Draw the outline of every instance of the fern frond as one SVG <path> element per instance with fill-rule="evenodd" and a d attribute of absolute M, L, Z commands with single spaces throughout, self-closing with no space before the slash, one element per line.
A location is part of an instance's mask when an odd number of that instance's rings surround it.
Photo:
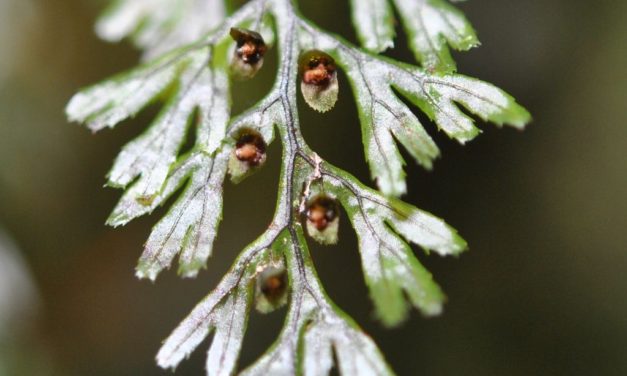
<path fill-rule="evenodd" d="M 318 28 L 298 13 L 291 0 L 252 0 L 227 18 L 217 1 L 121 1 L 99 22 L 98 31 L 110 41 L 130 36 L 148 57 L 171 48 L 177 48 L 131 71 L 79 92 L 67 106 L 68 119 L 86 124 L 93 131 L 110 128 L 135 115 L 153 101 L 164 99 L 164 107 L 147 131 L 124 147 L 108 176 L 108 185 L 126 190 L 106 223 L 118 227 L 159 207 L 181 191 L 169 211 L 153 228 L 137 267 L 138 277 L 154 279 L 179 256 L 179 274 L 193 278 L 207 263 L 222 215 L 223 183 L 229 174 L 234 182 L 242 181 L 264 165 L 266 147 L 276 138 L 282 143 L 282 164 L 276 211 L 268 229 L 240 253 L 230 271 L 167 339 L 156 357 L 160 367 L 175 369 L 210 333 L 214 333 L 207 359 L 207 374 L 229 375 L 235 373 L 251 306 L 267 313 L 289 301 L 285 324 L 274 345 L 259 359 L 241 373 L 245 375 L 327 375 L 336 361 L 341 374 L 386 375 L 394 374 L 372 340 L 329 299 L 316 274 L 303 226 L 315 242 L 332 243 L 337 239 L 339 206 L 343 207 L 358 236 L 363 271 L 378 317 L 389 327 L 403 322 L 411 305 L 427 316 L 440 314 L 446 297 L 411 250 L 409 242 L 442 256 L 456 256 L 468 248 L 465 241 L 442 220 L 398 199 L 407 190 L 399 142 L 419 164 L 429 169 L 440 153 L 436 144 L 401 96 L 421 110 L 447 135 L 463 144 L 480 134 L 469 113 L 494 124 L 522 128 L 530 119 L 530 114 L 502 90 L 479 80 L 457 74 L 448 47 L 464 50 L 478 44 L 474 31 L 461 13 L 443 0 L 352 0 L 353 18 L 363 49 Z M 297 105 L 298 85 L 310 106 L 321 111 L 331 110 L 337 98 L 337 67 L 346 73 L 357 102 L 366 159 L 379 190 L 369 189 L 355 177 L 321 159 L 307 144 L 301 133 Z M 237 117 L 232 117 L 229 74 L 251 78 L 263 64 L 263 55 L 276 39 L 279 61 L 275 84 L 262 100 Z M 393 5 L 400 14 L 420 67 L 402 63 L 376 54 L 394 45 Z M 187 133 L 192 131 L 196 139 L 192 150 L 181 156 L 180 149 Z"/>

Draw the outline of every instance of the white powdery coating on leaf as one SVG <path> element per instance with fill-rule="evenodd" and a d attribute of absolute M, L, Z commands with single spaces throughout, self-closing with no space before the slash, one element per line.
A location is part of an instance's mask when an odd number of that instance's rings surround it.
<path fill-rule="evenodd" d="M 374 376 L 389 375 L 393 375 L 392 371 L 387 367 L 385 360 L 371 338 L 362 332 L 352 329 L 346 332 L 336 332 L 334 344 L 339 364 L 340 373 L 344 375 L 361 375 L 366 376 L 370 375 Z"/>
<path fill-rule="evenodd" d="M 194 350 L 208 335 L 214 328 L 219 327 L 223 329 L 229 325 L 230 318 L 223 313 L 228 311 L 228 302 L 233 303 L 234 296 L 238 296 L 237 303 L 239 309 L 241 304 L 249 302 L 248 298 L 244 298 L 244 294 L 249 294 L 246 290 L 247 278 L 241 279 L 238 273 L 232 272 L 224 277 L 217 288 L 195 307 L 190 314 L 186 317 L 166 340 L 159 351 L 156 358 L 159 366 L 163 368 L 174 368 Z M 244 306 L 242 312 L 234 312 L 239 315 L 232 319 L 241 320 L 240 313 L 246 320 L 248 313 L 248 307 Z M 240 329 L 247 324 L 239 322 L 234 326 Z M 244 284 L 241 288 L 239 285 L 241 280 Z M 215 348 L 216 354 L 221 350 Z M 238 330 L 233 335 L 238 335 Z"/>
<path fill-rule="evenodd" d="M 413 305 L 426 315 L 430 316 L 439 314 L 442 310 L 443 296 L 431 277 L 418 262 L 407 245 L 395 234 L 381 222 L 370 221 L 369 226 L 366 225 L 366 219 L 357 217 L 353 221 L 355 228 L 367 228 L 368 231 L 358 232 L 360 253 L 361 254 L 363 270 L 380 318 L 388 325 L 395 325 L 406 317 L 407 310 L 403 290 L 407 293 Z"/>
<path fill-rule="evenodd" d="M 464 50 L 478 44 L 477 37 L 463 14 L 441 0 L 393 0 L 396 6 L 410 37 L 410 45 L 416 56 L 426 69 L 441 69 L 447 71 L 454 70 L 455 65 L 448 53 L 447 42 L 456 49 Z"/>
<path fill-rule="evenodd" d="M 325 333 L 324 328 L 320 325 L 316 325 L 307 329 L 304 338 L 303 370 L 305 376 L 327 376 L 333 365 L 333 356 L 331 339 L 324 335 Z"/>
<path fill-rule="evenodd" d="M 141 187 L 134 185 L 127 189 L 118 203 L 107 221 L 108 225 L 116 227 L 126 224 L 133 219 L 143 215 L 148 214 L 161 205 L 181 186 L 192 171 L 198 167 L 200 161 L 204 159 L 201 154 L 193 154 L 176 166 L 170 171 L 165 184 L 161 192 L 148 203 L 138 200 L 137 197 L 140 197 Z"/>
<path fill-rule="evenodd" d="M 150 9 L 151 4 L 158 7 L 164 1 L 155 0 L 151 2 L 149 1 L 127 0 L 125 1 L 119 1 L 114 5 L 115 9 L 108 11 L 106 15 L 97 22 L 96 27 L 96 31 L 99 36 L 104 39 L 112 42 L 116 42 L 129 35 L 138 27 L 141 20 Z"/>
<path fill-rule="evenodd" d="M 229 149 L 224 149 L 213 160 L 207 156 L 201 163 L 201 167 L 192 175 L 190 183 L 182 195 L 164 218 L 156 224 L 148 240 L 137 269 L 137 275 L 142 278 L 147 277 L 154 280 L 159 272 L 165 268 L 169 267 L 174 257 L 180 252 L 180 273 L 186 277 L 194 277 L 205 264 L 211 253 L 213 242 L 217 233 L 217 227 L 222 215 L 222 186 L 225 176 Z"/>
<path fill-rule="evenodd" d="M 334 53 L 336 59 L 346 71 L 356 97 L 366 155 L 373 179 L 375 179 L 380 190 L 386 195 L 399 196 L 406 192 L 405 174 L 403 170 L 404 161 L 396 144 L 396 139 L 405 146 L 416 161 L 428 169 L 432 167 L 432 162 L 439 154 L 438 148 L 416 117 L 399 99 L 391 88 L 391 84 L 400 70 L 399 68 L 358 51 L 345 48 L 338 48 L 338 42 L 327 35 L 323 35 L 316 41 L 316 45 Z M 301 42 L 307 45 L 310 41 L 304 38 Z M 409 77 L 403 77 L 405 81 Z"/>
<path fill-rule="evenodd" d="M 432 166 L 432 160 L 440 154 L 438 148 L 417 119 L 411 112 L 396 96 L 390 88 L 390 76 L 392 72 L 388 69 L 387 65 L 377 61 L 364 60 L 360 62 L 355 62 L 349 54 L 341 54 L 341 60 L 345 62 L 345 66 L 351 66 L 348 76 L 354 89 L 358 105 L 367 160 L 369 164 L 372 176 L 377 182 L 379 188 L 385 195 L 399 196 L 406 192 L 405 174 L 403 170 L 404 162 L 392 133 L 405 145 L 416 160 L 428 169 Z"/>
<path fill-rule="evenodd" d="M 373 341 L 369 337 L 359 330 L 350 326 L 345 320 L 328 310 L 324 315 L 320 315 L 309 325 L 304 336 L 304 372 L 305 376 L 327 375 L 333 363 L 333 347 L 337 356 L 339 372 L 343 375 L 371 375 L 375 376 L 392 375 L 392 371 L 387 366 L 385 360 Z"/>
<path fill-rule="evenodd" d="M 124 187 L 141 174 L 141 178 L 133 185 L 138 194 L 137 199 L 149 202 L 161 189 L 171 167 L 176 160 L 177 155 L 187 129 L 188 121 L 195 108 L 204 106 L 212 100 L 213 94 L 211 87 L 211 75 L 207 65 L 206 53 L 198 53 L 193 56 L 193 61 L 181 75 L 177 94 L 170 101 L 150 128 L 143 134 L 125 146 L 117 158 L 113 168 L 109 174 L 109 185 Z"/>
<path fill-rule="evenodd" d="M 462 103 L 475 113 L 485 119 L 488 119 L 493 114 L 500 112 L 509 105 L 509 100 L 499 89 L 490 84 L 480 81 L 456 75 L 457 76 L 447 76 L 440 78 L 425 79 L 425 85 L 439 91 L 444 96 L 455 102 Z"/>
<path fill-rule="evenodd" d="M 406 191 L 403 167 L 404 163 L 395 141 L 402 143 L 416 161 L 428 169 L 432 168 L 432 160 L 439 156 L 438 148 L 408 107 L 399 100 L 392 87 L 398 90 L 430 116 L 445 133 L 462 143 L 471 140 L 480 132 L 475 126 L 473 119 L 467 116 L 459 109 L 458 103 L 483 119 L 499 125 L 507 124 L 521 129 L 530 119 L 529 114 L 504 92 L 490 84 L 460 75 L 449 74 L 443 76 L 427 74 L 424 70 L 402 64 L 398 64 L 366 54 L 305 23 L 299 41 L 304 48 L 320 48 L 331 54 L 345 71 L 354 91 L 358 107 L 366 156 L 372 175 L 381 191 L 387 196 L 399 196 Z M 435 1 L 414 3 L 412 7 L 433 7 L 432 11 L 441 12 L 440 16 L 448 19 L 448 14 L 458 15 L 458 11 L 442 2 Z M 465 24 L 467 35 L 474 35 L 470 26 Z M 316 35 L 315 43 L 311 35 Z"/>
<path fill-rule="evenodd" d="M 298 373 L 296 368 L 298 345 L 299 339 L 296 333 L 300 333 L 304 325 L 308 322 L 308 318 L 317 305 L 315 301 L 308 293 L 304 293 L 300 296 L 304 299 L 300 301 L 292 295 L 288 315 L 285 321 L 283 331 L 271 349 L 264 354 L 254 363 L 240 374 L 242 376 L 265 376 L 269 375 L 278 376 L 291 376 Z M 291 291 L 299 291 L 299 287 L 293 286 Z M 296 300 L 300 303 L 297 307 Z"/>
<path fill-rule="evenodd" d="M 357 231 L 359 242 L 360 253 L 362 258 L 362 264 L 364 273 L 375 282 L 379 281 L 384 278 L 383 269 L 379 255 L 382 247 L 381 241 L 378 237 L 381 226 L 371 229 L 369 228 L 365 219 L 361 216 L 355 216 L 353 219 L 353 224 Z M 387 241 L 392 240 L 392 245 L 400 246 L 398 239 L 393 238 L 391 239 L 386 239 Z M 363 232 L 359 230 L 363 228 Z"/>
<path fill-rule="evenodd" d="M 404 292 L 414 306 L 429 317 L 441 313 L 444 296 L 430 274 L 419 262 L 403 238 L 428 250 L 432 249 L 443 255 L 456 254 L 466 249 L 466 244 L 456 233 L 441 220 L 395 199 L 387 199 L 377 192 L 356 184 L 351 187 L 351 194 L 347 194 L 345 187 L 339 187 L 334 184 L 325 183 L 325 189 L 340 198 L 340 202 L 344 206 L 357 233 L 364 275 L 379 316 L 386 325 L 396 325 L 406 317 L 407 309 Z"/>
<path fill-rule="evenodd" d="M 291 293 L 288 313 L 280 336 L 269 350 L 250 366 L 242 372 L 240 376 L 265 376 L 269 375 L 288 376 L 304 373 L 305 370 L 297 370 L 298 355 L 300 336 L 305 326 L 310 322 L 310 318 L 320 309 L 321 298 L 315 299 L 305 287 L 305 277 L 307 282 L 315 285 L 314 291 L 322 291 L 317 282 L 317 278 L 309 266 L 305 266 L 304 276 L 297 263 L 288 261 L 288 271 L 291 277 L 290 283 Z M 285 252 L 293 254 L 298 251 L 293 247 L 293 243 L 287 242 Z"/>
<path fill-rule="evenodd" d="M 449 97 L 451 100 L 461 104 L 471 112 L 486 121 L 491 121 L 498 125 L 502 125 L 506 123 L 517 128 L 523 128 L 530 119 L 529 114 L 521 107 L 508 95 L 503 91 L 495 86 L 486 82 L 461 75 L 449 75 L 442 77 L 434 77 L 425 80 L 425 86 L 438 90 L 445 96 Z"/>
<path fill-rule="evenodd" d="M 529 120 L 529 114 L 503 91 L 492 85 L 479 80 L 460 75 L 452 74 L 441 76 L 431 76 L 417 69 L 407 70 L 399 69 L 391 77 L 394 86 L 403 92 L 408 94 L 412 100 L 433 118 L 437 125 L 451 137 L 463 143 L 473 139 L 480 131 L 474 126 L 474 120 L 463 113 L 458 107 L 458 103 L 462 105 L 469 111 L 486 121 L 490 121 L 498 125 L 508 124 L 521 129 Z"/>
<path fill-rule="evenodd" d="M 296 374 L 294 366 L 296 355 L 296 338 L 289 340 L 284 340 L 276 347 L 271 351 L 265 354 L 254 364 L 249 368 L 240 373 L 241 376 L 266 376 L 270 375 L 275 376 L 292 376 Z"/>
<path fill-rule="evenodd" d="M 121 77 L 117 77 L 81 91 L 72 98 L 66 109 L 66 113 L 70 121 L 85 122 L 92 131 L 98 131 L 106 127 L 113 127 L 121 121 L 133 116 L 136 114 L 169 85 L 173 82 L 181 65 L 187 63 L 187 59 L 181 59 L 174 63 L 167 64 L 167 57 L 155 63 L 141 67 Z"/>
<path fill-rule="evenodd" d="M 395 34 L 392 13 L 389 5 L 388 0 L 351 0 L 352 12 L 352 20 L 362 45 L 367 49 L 378 53 L 394 46 L 393 38 Z"/>
<path fill-rule="evenodd" d="M 400 196 L 406 192 L 405 174 L 403 170 L 404 163 L 392 136 L 388 128 L 380 125 L 386 124 L 387 125 L 392 124 L 395 120 L 392 114 L 380 105 L 374 104 L 372 111 L 372 121 L 370 130 L 364 130 L 364 142 L 367 146 L 367 157 L 371 170 L 372 177 L 376 179 L 379 189 L 386 195 Z"/>
<path fill-rule="evenodd" d="M 206 364 L 207 375 L 226 376 L 233 374 L 238 359 L 246 328 L 250 298 L 250 289 L 243 287 L 232 293 L 229 297 L 214 314 L 214 321 L 216 324 L 216 328 L 212 343 L 208 353 Z"/>
<path fill-rule="evenodd" d="M 122 0 L 104 15 L 97 23 L 96 30 L 99 36 L 106 40 L 115 42 L 132 35 L 137 46 L 146 50 L 144 58 L 149 59 L 175 48 L 195 41 L 209 31 L 218 26 L 225 16 L 225 8 L 222 0 Z"/>
<path fill-rule="evenodd" d="M 454 102 L 451 96 L 452 93 L 449 87 L 445 87 L 446 91 L 443 92 L 441 85 L 430 85 L 430 83 L 435 82 L 435 78 L 426 75 L 420 71 L 417 70 L 412 72 L 403 72 L 393 76 L 394 83 L 400 88 L 421 99 L 432 115 L 433 119 L 439 127 L 450 136 L 463 143 L 473 139 L 480 131 L 475 127 L 473 120 L 461 112 Z M 443 79 L 440 83 L 447 83 Z"/>
<path fill-rule="evenodd" d="M 390 213 L 387 219 L 399 233 L 403 235 L 408 240 L 428 250 L 433 250 L 443 256 L 461 253 L 465 249 L 465 245 L 459 238 L 455 232 L 442 220 L 425 212 L 412 208 L 411 212 L 406 217 Z"/>
<path fill-rule="evenodd" d="M 194 310 L 177 328 L 167 339 L 156 357 L 158 365 L 163 368 L 175 368 L 181 361 L 189 356 L 196 348 L 209 334 L 214 327 L 213 317 L 211 313 L 214 307 L 213 305 L 209 305 L 211 299 L 205 299 L 205 301 L 201 302 Z"/>
<path fill-rule="evenodd" d="M 211 87 L 211 93 L 209 99 L 205 99 L 200 107 L 200 122 L 197 134 L 197 145 L 204 149 L 209 153 L 213 153 L 218 149 L 224 139 L 228 123 L 230 118 L 229 82 L 227 73 L 223 70 L 218 69 L 214 69 L 210 82 L 208 86 Z"/>

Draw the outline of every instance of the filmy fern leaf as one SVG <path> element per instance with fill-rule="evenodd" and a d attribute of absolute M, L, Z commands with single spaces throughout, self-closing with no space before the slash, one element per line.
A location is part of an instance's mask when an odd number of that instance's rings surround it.
<path fill-rule="evenodd" d="M 131 37 L 136 45 L 144 50 L 144 58 L 149 59 L 157 56 L 181 45 L 194 42 L 206 33 L 219 25 L 225 17 L 225 8 L 222 0 L 115 0 L 96 24 L 96 30 L 99 36 L 106 40 L 113 41 L 118 41 L 126 37 Z"/>
<path fill-rule="evenodd" d="M 358 36 L 363 47 L 368 50 L 377 53 L 385 50 L 394 46 L 394 39 L 395 35 L 394 26 L 394 21 L 391 4 L 386 0 L 351 0 L 352 14 L 353 23 L 356 29 Z"/>
<path fill-rule="evenodd" d="M 416 57 L 428 71 L 452 72 L 456 69 L 455 63 L 450 54 L 449 46 L 457 50 L 467 50 L 478 45 L 479 42 L 471 25 L 461 12 L 445 0 L 393 0 L 400 15 L 405 29 L 409 37 L 409 44 Z"/>
<path fill-rule="evenodd" d="M 226 18 L 221 0 L 119 0 L 98 23 L 97 30 L 105 39 L 114 40 L 129 36 L 144 50 L 147 62 L 137 68 L 79 92 L 67 106 L 68 119 L 86 124 L 93 131 L 109 128 L 135 115 L 150 103 L 164 99 L 163 108 L 146 132 L 124 146 L 108 176 L 108 185 L 126 190 L 107 223 L 117 227 L 152 211 L 181 191 L 170 210 L 153 228 L 137 267 L 138 277 L 154 279 L 178 257 L 180 275 L 193 278 L 206 264 L 221 220 L 223 183 L 228 174 L 237 183 L 264 165 L 266 147 L 276 136 L 284 146 L 276 212 L 269 228 L 243 251 L 215 289 L 197 306 L 164 343 L 156 358 L 161 367 L 174 368 L 210 334 L 214 333 L 207 359 L 207 374 L 229 375 L 235 373 L 251 306 L 266 313 L 288 301 L 288 312 L 283 330 L 272 347 L 260 359 L 241 372 L 245 375 L 327 375 L 336 360 L 339 371 L 347 375 L 387 375 L 393 373 L 373 341 L 328 298 L 317 276 L 307 245 L 305 230 L 316 241 L 333 244 L 337 239 L 339 206 L 343 207 L 358 235 L 363 272 L 379 319 L 388 327 L 404 321 L 410 304 L 428 316 L 440 314 L 445 295 L 410 249 L 409 242 L 443 256 L 460 254 L 467 245 L 445 222 L 398 199 L 406 190 L 404 163 L 397 142 L 403 145 L 416 162 L 429 169 L 439 153 L 437 145 L 401 97 L 414 104 L 450 137 L 464 144 L 480 132 L 459 106 L 487 122 L 521 128 L 530 120 L 529 114 L 502 90 L 479 80 L 457 74 L 448 47 L 463 50 L 478 44 L 475 33 L 461 12 L 443 0 L 352 0 L 352 17 L 363 49 L 320 29 L 299 14 L 291 0 L 252 0 Z M 307 102 L 318 111 L 331 110 L 337 98 L 337 67 L 346 73 L 357 101 L 366 159 L 379 190 L 369 189 L 353 176 L 321 159 L 307 144 L 301 134 L 296 103 L 299 84 Z M 237 117 L 231 117 L 229 74 L 250 79 L 263 65 L 263 54 L 275 41 L 280 54 L 275 84 L 261 101 Z M 420 67 L 376 55 L 394 45 L 394 7 L 399 13 Z M 192 150 L 182 155 L 180 149 L 187 133 L 192 131 L 196 139 Z"/>

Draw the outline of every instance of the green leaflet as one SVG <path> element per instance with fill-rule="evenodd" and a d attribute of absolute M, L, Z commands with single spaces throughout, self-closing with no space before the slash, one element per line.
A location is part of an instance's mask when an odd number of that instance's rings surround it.
<path fill-rule="evenodd" d="M 473 120 L 460 111 L 457 105 L 462 105 L 470 112 L 485 120 L 500 125 L 509 125 L 520 129 L 530 121 L 530 114 L 508 94 L 494 86 L 479 80 L 456 74 L 431 74 L 423 69 L 359 51 L 343 40 L 307 25 L 317 36 L 316 45 L 325 49 L 345 71 L 357 101 L 366 159 L 369 165 L 372 177 L 381 191 L 386 195 L 398 197 L 406 192 L 405 175 L 403 169 L 404 163 L 395 141 L 399 141 L 422 167 L 430 169 L 435 158 L 439 156 L 439 150 L 411 110 L 399 100 L 394 88 L 411 100 L 437 124 L 446 134 L 462 143 L 472 140 L 479 132 Z M 308 46 L 312 41 L 305 39 L 302 43 Z"/>
<path fill-rule="evenodd" d="M 394 40 L 395 35 L 393 14 L 388 0 L 351 0 L 352 18 L 353 23 L 362 46 L 368 50 L 377 53 L 382 52 L 394 46 Z"/>
<path fill-rule="evenodd" d="M 458 236 L 456 231 L 434 216 L 395 199 L 386 198 L 379 193 L 363 186 L 353 177 L 329 165 L 329 176 L 323 190 L 337 198 L 345 209 L 358 236 L 363 272 L 379 317 L 388 326 L 396 325 L 405 319 L 407 311 L 406 294 L 410 302 L 426 316 L 432 316 L 440 313 L 445 298 L 439 287 L 433 280 L 431 274 L 424 268 L 413 254 L 406 240 L 419 245 L 426 251 L 433 251 L 443 256 L 459 254 L 467 248 L 465 241 Z"/>
<path fill-rule="evenodd" d="M 392 0 L 400 14 L 404 28 L 409 37 L 409 44 L 417 59 L 427 71 L 447 73 L 456 70 L 456 65 L 450 54 L 448 45 L 457 50 L 467 50 L 478 45 L 479 42 L 471 25 L 461 12 L 444 0 Z"/>
<path fill-rule="evenodd" d="M 291 231 L 286 232 L 279 241 L 286 244 L 285 255 L 292 280 L 293 292 L 284 326 L 277 340 L 261 358 L 241 373 L 246 376 L 287 375 L 301 374 L 308 375 L 326 375 L 335 361 L 333 355 L 335 351 L 340 371 L 346 375 L 393 375 L 383 356 L 374 343 L 358 326 L 330 301 L 319 282 L 300 226 Z M 307 285 L 312 289 L 304 289 Z"/>
<path fill-rule="evenodd" d="M 456 65 L 450 54 L 449 46 L 457 50 L 467 50 L 480 44 L 471 25 L 461 12 L 445 0 L 352 0 L 352 19 L 362 46 L 366 49 L 375 53 L 379 53 L 394 45 L 394 19 L 390 5 L 391 2 L 395 6 L 408 37 L 410 48 L 424 69 L 430 72 L 449 73 L 456 70 Z"/>

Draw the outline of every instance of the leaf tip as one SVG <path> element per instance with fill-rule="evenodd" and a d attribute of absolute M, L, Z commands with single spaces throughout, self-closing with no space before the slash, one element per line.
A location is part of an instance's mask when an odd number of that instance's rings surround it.
<path fill-rule="evenodd" d="M 379 44 L 377 45 L 365 46 L 365 48 L 374 53 L 375 53 L 379 54 L 384 52 L 389 49 L 393 49 L 395 45 L 394 42 L 393 37 L 395 36 L 391 36 L 390 38 L 383 41 Z"/>
<path fill-rule="evenodd" d="M 511 105 L 512 116 L 509 122 L 512 126 L 518 129 L 523 129 L 532 122 L 533 118 L 529 111 L 522 106 L 515 102 L 514 101 Z"/>
<path fill-rule="evenodd" d="M 206 268 L 206 264 L 203 260 L 195 259 L 188 262 L 180 263 L 177 271 L 178 275 L 184 278 L 188 278 L 192 279 L 197 277 L 200 271 Z"/>
<path fill-rule="evenodd" d="M 161 368 L 165 370 L 170 370 L 174 373 L 178 365 L 185 357 L 178 357 L 174 358 L 172 354 L 165 352 L 165 345 L 159 352 L 155 358 L 157 365 Z"/>
<path fill-rule="evenodd" d="M 479 135 L 482 133 L 482 130 L 478 128 L 473 126 L 471 129 L 449 134 L 450 137 L 454 139 L 462 145 L 464 145 L 468 142 L 472 141 L 473 140 Z"/>
<path fill-rule="evenodd" d="M 380 312 L 377 313 L 376 316 L 383 326 L 388 329 L 392 329 L 397 328 L 403 325 L 407 321 L 408 315 L 408 309 L 403 309 L 402 313 L 396 313 L 388 314 Z"/>
<path fill-rule="evenodd" d="M 116 211 L 114 211 L 107 219 L 105 223 L 105 225 L 115 228 L 126 225 L 130 220 L 130 219 L 123 214 Z"/>
<path fill-rule="evenodd" d="M 452 256 L 456 257 L 469 250 L 468 249 L 468 243 L 457 232 L 457 231 L 449 226 L 448 225 L 451 236 L 450 241 L 445 244 L 440 245 L 440 246 L 433 250 L 437 253 L 442 256 Z"/>
<path fill-rule="evenodd" d="M 502 111 L 489 116 L 487 120 L 499 126 L 507 125 L 516 129 L 523 130 L 532 121 L 532 117 L 529 111 L 519 104 L 518 104 L 514 98 L 506 94 L 507 104 Z"/>
<path fill-rule="evenodd" d="M 454 244 L 452 252 L 453 255 L 458 255 L 462 253 L 467 252 L 469 249 L 467 241 L 460 236 L 457 232 L 454 232 L 453 239 L 453 244 Z"/>
<path fill-rule="evenodd" d="M 407 191 L 406 183 L 403 177 L 396 181 L 389 181 L 380 177 L 376 177 L 376 182 L 379 189 L 382 194 L 387 197 L 398 198 L 405 194 Z"/>
<path fill-rule="evenodd" d="M 422 307 L 421 307 L 420 311 L 424 317 L 428 318 L 432 318 L 440 316 L 443 312 L 444 311 L 443 306 L 443 302 L 437 302 L 439 303 L 434 303 L 426 305 Z"/>
<path fill-rule="evenodd" d="M 155 282 L 158 275 L 161 269 L 155 266 L 144 261 L 140 261 L 138 265 L 135 270 L 135 276 L 139 279 L 147 279 L 151 281 L 151 282 Z"/>

